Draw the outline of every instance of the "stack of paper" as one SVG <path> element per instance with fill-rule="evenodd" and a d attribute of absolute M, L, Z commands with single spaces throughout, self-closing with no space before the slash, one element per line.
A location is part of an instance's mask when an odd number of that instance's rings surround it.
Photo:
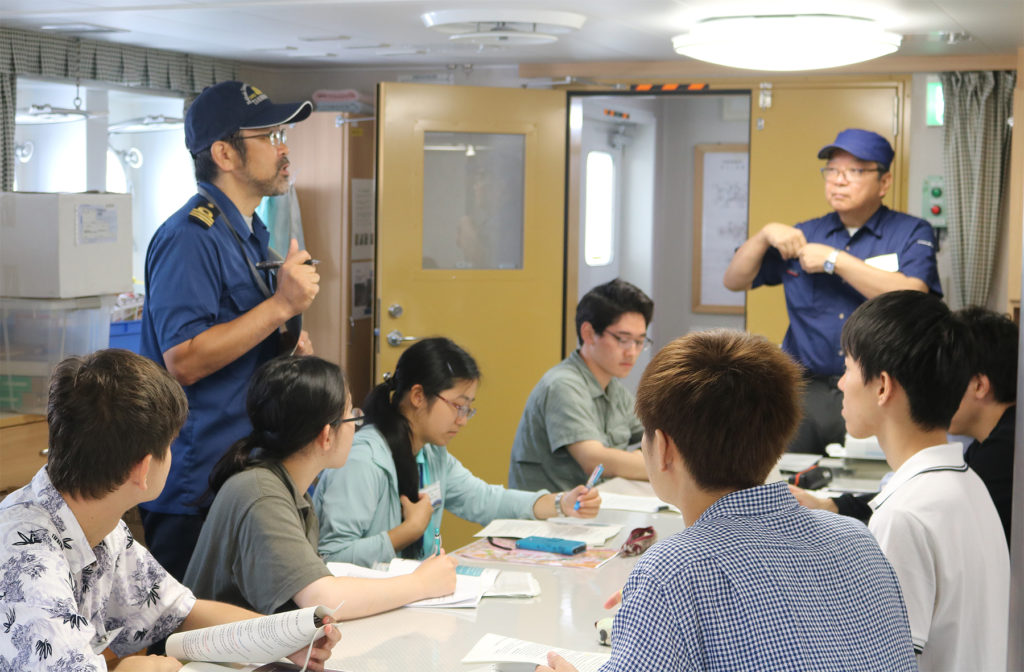
<path fill-rule="evenodd" d="M 613 537 L 622 529 L 622 525 L 591 523 L 568 522 L 565 518 L 565 522 L 539 521 L 508 519 L 496 519 L 473 536 L 478 537 L 521 538 L 531 536 L 552 537 L 584 542 L 589 546 L 603 546 L 609 538 Z"/>
<path fill-rule="evenodd" d="M 491 587 L 491 583 L 481 577 L 456 574 L 456 591 L 449 595 L 421 600 L 405 605 L 407 607 L 426 607 L 467 608 L 476 607 L 483 595 Z M 334 576 L 343 576 L 380 579 L 393 577 L 409 573 L 414 570 L 418 563 L 414 561 L 404 561 L 410 563 L 412 567 L 400 563 L 392 570 L 384 571 L 372 569 L 349 563 L 335 562 L 328 562 L 327 566 Z"/>
<path fill-rule="evenodd" d="M 486 663 L 515 663 L 523 666 L 523 670 L 532 670 L 538 664 L 547 664 L 547 652 L 554 651 L 576 667 L 579 672 L 596 672 L 610 658 L 611 654 L 580 652 L 488 633 L 481 638 L 462 660 L 463 664 Z M 513 669 L 502 664 L 499 669 Z"/>
<path fill-rule="evenodd" d="M 678 508 L 661 500 L 657 497 L 634 495 L 628 495 L 601 491 L 601 509 L 608 509 L 653 513 L 665 510 L 672 510 L 678 512 Z"/>

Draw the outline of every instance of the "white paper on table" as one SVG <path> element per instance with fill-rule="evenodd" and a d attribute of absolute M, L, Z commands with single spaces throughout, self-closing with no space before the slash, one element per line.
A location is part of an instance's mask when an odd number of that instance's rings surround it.
<path fill-rule="evenodd" d="M 576 667 L 579 672 L 595 672 L 610 659 L 610 654 L 581 652 L 488 633 L 478 641 L 462 660 L 463 664 L 502 662 L 537 664 L 547 664 L 547 652 L 554 651 Z"/>
<path fill-rule="evenodd" d="M 669 504 L 655 497 L 628 495 L 609 492 L 601 492 L 601 509 L 607 509 L 653 513 L 674 508 Z"/>
<path fill-rule="evenodd" d="M 589 523 L 539 521 L 508 519 L 496 519 L 473 536 L 478 537 L 521 538 L 532 536 L 552 537 L 583 542 L 590 546 L 603 546 L 608 539 L 614 536 L 622 529 L 622 525 Z"/>
<path fill-rule="evenodd" d="M 788 472 L 797 473 L 815 465 L 822 456 L 818 454 L 799 453 L 787 452 L 782 455 L 775 467 L 781 472 Z"/>
<path fill-rule="evenodd" d="M 407 607 L 424 607 L 469 608 L 476 607 L 484 593 L 491 586 L 479 577 L 456 575 L 456 587 L 455 592 L 449 595 L 421 600 L 405 605 Z M 411 568 L 399 566 L 398 571 L 383 571 L 364 567 L 350 563 L 338 562 L 327 562 L 327 567 L 334 576 L 341 576 L 380 579 L 392 578 L 413 571 L 416 567 Z"/>

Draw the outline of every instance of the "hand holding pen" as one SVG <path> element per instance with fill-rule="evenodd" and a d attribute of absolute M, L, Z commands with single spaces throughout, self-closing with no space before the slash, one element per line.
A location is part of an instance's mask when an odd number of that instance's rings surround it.
<path fill-rule="evenodd" d="M 603 473 L 604 470 L 603 463 L 596 465 L 585 485 L 588 492 L 592 489 Z M 579 499 L 577 499 L 574 505 L 574 510 L 579 511 L 580 509 L 581 503 Z"/>

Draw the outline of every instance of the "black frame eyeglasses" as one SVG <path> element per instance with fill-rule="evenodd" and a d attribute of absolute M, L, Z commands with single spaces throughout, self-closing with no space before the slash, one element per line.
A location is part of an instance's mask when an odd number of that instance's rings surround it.
<path fill-rule="evenodd" d="M 640 352 L 646 351 L 653 343 L 652 339 L 646 336 L 638 339 L 630 336 L 625 336 L 606 330 L 604 333 L 608 334 L 616 341 L 620 348 L 625 349 L 631 349 L 635 348 Z"/>
<path fill-rule="evenodd" d="M 337 422 L 338 425 L 351 422 L 356 429 L 363 425 L 365 418 L 362 410 L 358 408 L 353 408 L 351 412 L 352 413 L 351 417 L 339 419 Z"/>
<path fill-rule="evenodd" d="M 435 394 L 435 396 L 443 401 L 453 408 L 456 411 L 458 419 L 464 419 L 468 420 L 474 417 L 478 410 L 468 405 L 457 404 L 445 398 L 439 394 Z"/>

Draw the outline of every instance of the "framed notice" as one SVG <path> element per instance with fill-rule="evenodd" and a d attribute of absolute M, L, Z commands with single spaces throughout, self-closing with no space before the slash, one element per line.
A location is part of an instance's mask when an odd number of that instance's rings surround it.
<path fill-rule="evenodd" d="M 737 247 L 745 241 L 747 234 L 748 208 L 749 149 L 747 144 L 703 144 L 695 146 L 694 233 L 692 276 L 692 311 L 698 313 L 744 314 L 745 292 L 732 292 L 723 286 L 723 275 Z"/>

